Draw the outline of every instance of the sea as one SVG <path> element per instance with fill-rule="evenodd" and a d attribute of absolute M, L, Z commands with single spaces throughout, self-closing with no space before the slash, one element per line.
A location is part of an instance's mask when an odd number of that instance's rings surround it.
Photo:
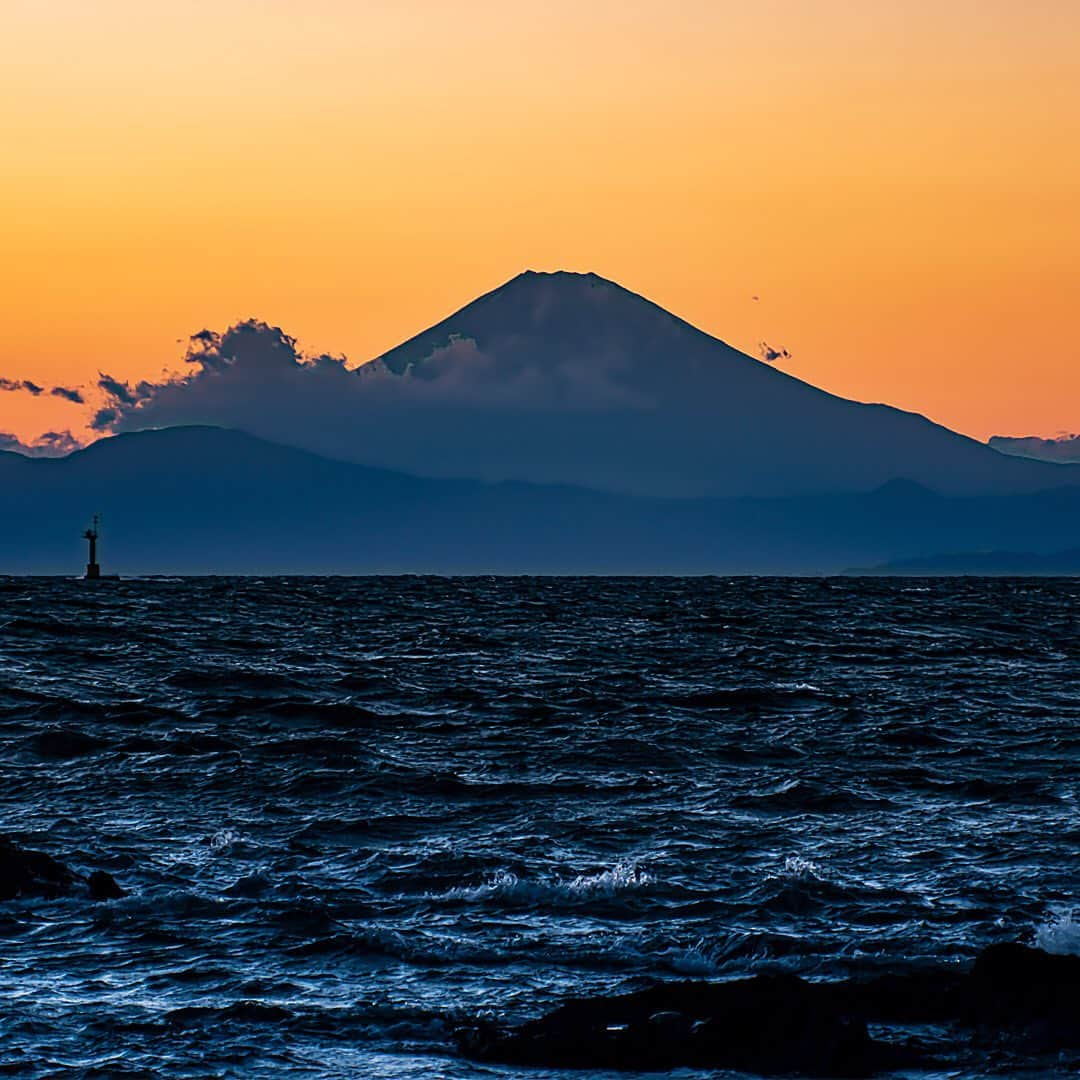
<path fill-rule="evenodd" d="M 82 871 L 108 870 L 129 893 L 120 900 L 20 899 L 0 904 L 0 1074 L 33 1077 L 504 1077 L 575 1080 L 602 1075 L 476 1065 L 458 1055 L 453 1032 L 479 1018 L 514 1021 L 539 1015 L 566 997 L 639 988 L 659 980 L 728 978 L 782 970 L 820 979 L 966 963 L 988 942 L 1025 941 L 1055 952 L 1080 952 L 1080 579 L 386 578 L 0 579 L 0 832 Z M 993 1073 L 989 1061 L 940 1075 Z"/>

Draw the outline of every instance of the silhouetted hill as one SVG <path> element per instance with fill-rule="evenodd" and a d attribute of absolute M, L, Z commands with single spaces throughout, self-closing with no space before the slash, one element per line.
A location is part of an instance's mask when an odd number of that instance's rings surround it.
<path fill-rule="evenodd" d="M 828 573 L 943 551 L 1007 549 L 1051 552 L 1073 544 L 1080 528 L 1080 487 L 1007 497 L 946 498 L 912 482 L 896 481 L 869 493 L 774 499 L 664 499 L 607 494 L 571 487 L 423 479 L 323 458 L 219 428 L 175 428 L 109 438 L 64 459 L 27 459 L 15 454 L 0 454 L 0 573 L 79 573 L 85 556 L 80 534 L 92 513 L 103 514 L 102 561 L 107 572 L 136 573 L 355 573 L 383 572 L 674 573 Z"/>
<path fill-rule="evenodd" d="M 867 572 L 882 575 L 940 576 L 947 575 L 1010 576 L 1080 576 L 1080 548 L 1046 554 L 1027 552 L 993 551 L 951 553 L 898 560 L 880 565 Z"/>

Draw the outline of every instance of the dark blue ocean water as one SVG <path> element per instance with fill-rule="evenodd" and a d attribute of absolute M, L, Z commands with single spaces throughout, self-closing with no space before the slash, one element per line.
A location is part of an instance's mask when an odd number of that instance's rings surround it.
<path fill-rule="evenodd" d="M 512 1074 L 460 1060 L 447 1033 L 477 1015 L 532 1016 L 563 996 L 684 976 L 725 977 L 778 968 L 822 977 L 964 960 L 989 941 L 1023 939 L 1059 951 L 1079 950 L 1080 580 L 399 579 L 135 580 L 90 587 L 74 581 L 0 579 L 0 831 L 84 870 L 109 869 L 131 895 L 96 906 L 81 898 L 13 901 L 0 907 L 0 1068 L 32 1075 L 480 1077 Z"/>

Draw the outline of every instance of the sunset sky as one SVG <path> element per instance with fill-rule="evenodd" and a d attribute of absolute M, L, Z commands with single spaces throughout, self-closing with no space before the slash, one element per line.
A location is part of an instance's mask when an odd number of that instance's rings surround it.
<path fill-rule="evenodd" d="M 841 395 L 911 408 L 968 434 L 1049 434 L 1080 429 L 1080 3 L 1072 0 L 547 0 L 532 5 L 480 0 L 4 0 L 0 53 L 0 376 L 68 386 L 95 381 L 99 369 L 129 380 L 178 366 L 188 334 L 253 316 L 281 325 L 307 349 L 368 360 L 525 268 L 590 270 L 613 279 L 750 353 L 762 339 L 791 351 L 785 370 Z M 29 438 L 48 428 L 80 428 L 83 413 L 58 399 L 0 391 L 0 428 Z"/>

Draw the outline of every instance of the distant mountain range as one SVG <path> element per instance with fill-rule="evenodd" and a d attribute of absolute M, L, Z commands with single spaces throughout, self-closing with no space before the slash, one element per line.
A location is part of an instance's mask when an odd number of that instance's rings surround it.
<path fill-rule="evenodd" d="M 959 575 L 1002 576 L 1080 576 L 1080 547 L 1069 550 L 1044 554 L 1029 552 L 991 551 L 981 552 L 962 552 L 898 560 L 873 568 L 873 573 L 884 575 L 936 576 Z"/>
<path fill-rule="evenodd" d="M 232 431 L 210 428 L 177 428 L 111 437 L 62 459 L 30 459 L 14 453 L 0 453 L 0 573 L 78 573 L 86 557 L 80 535 L 92 513 L 103 514 L 101 555 L 105 570 L 123 573 L 369 573 L 373 572 L 520 573 L 820 573 L 916 558 L 931 552 L 1027 550 L 1046 553 L 1073 547 L 1080 532 L 1080 485 L 1012 495 L 945 496 L 909 481 L 894 480 L 870 492 L 770 498 L 661 498 L 600 492 L 568 486 L 421 478 L 320 457 Z"/>
<path fill-rule="evenodd" d="M 606 492 L 667 497 L 787 496 L 870 491 L 895 479 L 906 479 L 947 495 L 1010 494 L 1080 482 L 1080 466 L 1056 465 L 1004 455 L 918 416 L 888 406 L 857 403 L 831 395 L 726 345 L 647 300 L 594 274 L 524 273 L 371 363 L 350 371 L 332 357 L 297 363 L 290 339 L 261 324 L 246 324 L 223 336 L 218 350 L 177 380 L 117 389 L 107 431 L 196 424 L 229 427 L 331 457 L 420 476 L 572 485 Z"/>

